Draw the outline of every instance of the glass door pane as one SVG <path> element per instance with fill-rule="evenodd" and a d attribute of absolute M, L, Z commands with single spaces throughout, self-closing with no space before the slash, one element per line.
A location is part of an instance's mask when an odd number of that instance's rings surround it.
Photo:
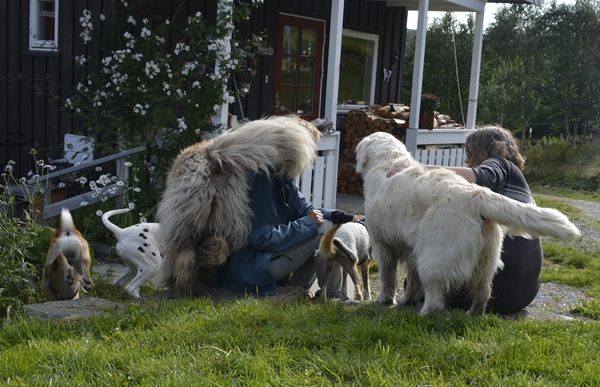
<path fill-rule="evenodd" d="M 281 14 L 280 18 L 278 59 L 275 104 L 275 114 L 281 114 L 294 113 L 310 120 L 318 117 L 321 86 L 321 78 L 324 32 L 324 22 L 294 17 Z"/>

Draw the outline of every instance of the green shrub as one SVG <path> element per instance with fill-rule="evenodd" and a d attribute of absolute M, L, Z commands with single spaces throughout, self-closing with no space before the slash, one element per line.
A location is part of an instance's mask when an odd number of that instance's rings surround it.
<path fill-rule="evenodd" d="M 579 191 L 596 192 L 600 189 L 600 141 L 589 137 L 582 137 L 574 144 L 568 144 L 562 137 L 556 138 L 545 137 L 535 145 L 527 144 L 525 154 L 527 161 L 526 167 L 524 172 L 529 184 L 548 186 Z"/>
<path fill-rule="evenodd" d="M 34 185 L 33 189 L 26 189 L 24 184 L 27 179 L 23 177 L 18 179 L 12 175 L 14 162 L 9 162 L 2 175 L 4 185 L 13 187 L 18 191 L 20 187 L 20 199 L 15 195 L 6 194 L 1 183 L 0 186 L 0 317 L 6 316 L 10 308 L 18 307 L 24 304 L 38 301 L 42 299 L 40 280 L 40 274 L 53 230 L 36 223 L 34 206 L 35 202 L 44 189 L 40 184 Z M 49 166 L 45 165 L 42 159 L 36 162 L 37 174 L 30 173 L 34 177 L 49 170 Z M 25 207 L 20 215 L 15 217 L 19 206 Z M 29 152 L 35 156 L 35 150 Z"/>

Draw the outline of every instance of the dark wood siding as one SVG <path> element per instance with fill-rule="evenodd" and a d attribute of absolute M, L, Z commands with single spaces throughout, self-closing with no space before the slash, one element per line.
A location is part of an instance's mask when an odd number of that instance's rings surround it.
<path fill-rule="evenodd" d="M 72 57 L 84 54 L 98 56 L 91 45 L 85 45 L 80 36 L 82 29 L 79 21 L 84 9 L 88 9 L 94 14 L 111 12 L 117 0 L 59 0 L 59 51 L 54 53 L 33 52 L 28 49 L 29 0 L 0 0 L 0 133 L 9 133 L 9 136 L 0 135 L 0 143 L 10 140 L 17 140 L 17 133 L 24 132 L 25 140 L 39 151 L 38 159 L 61 158 L 65 133 L 85 133 L 81 119 L 73 118 L 70 110 L 64 108 L 64 101 L 72 95 L 74 89 L 84 76 L 83 70 L 75 65 Z M 387 7 L 383 1 L 345 0 L 344 28 L 379 35 L 379 54 L 377 65 L 379 69 L 390 67 L 394 51 L 398 49 L 401 59 L 404 53 L 406 18 L 406 9 L 401 7 Z M 331 0 L 265 0 L 264 5 L 255 10 L 251 19 L 238 27 L 240 34 L 259 33 L 266 29 L 269 44 L 276 47 L 278 16 L 283 13 L 325 20 L 329 37 Z M 230 111 L 240 117 L 244 116 L 253 119 L 272 114 L 274 109 L 275 55 L 256 58 L 257 74 L 249 95 L 230 105 Z M 154 13 L 177 15 L 177 24 L 183 23 L 188 15 L 201 12 L 210 24 L 216 20 L 216 1 L 178 0 L 166 0 L 157 3 Z M 382 71 L 376 71 L 377 81 L 375 103 L 399 102 L 403 67 L 400 61 L 394 65 L 390 83 L 383 82 Z M 2 146 L 0 150 L 0 161 L 4 163 L 9 158 L 17 162 L 17 175 L 23 175 L 34 167 L 28 148 L 16 149 L 8 156 L 9 148 Z M 326 47 L 324 65 L 326 69 L 328 52 Z M 171 44 L 176 41 L 178 35 L 172 35 Z M 325 101 L 324 88 L 320 100 Z M 323 86 L 328 81 L 324 73 Z"/>
<path fill-rule="evenodd" d="M 344 28 L 379 35 L 379 43 L 377 69 L 390 68 L 394 52 L 397 50 L 401 59 L 404 55 L 407 10 L 403 7 L 387 7 L 383 1 L 346 0 L 343 21 Z M 277 22 L 280 13 L 285 13 L 325 20 L 327 27 L 327 37 L 330 33 L 331 1 L 308 0 L 265 0 L 264 6 L 254 11 L 250 25 L 241 26 L 240 30 L 247 30 L 256 35 L 266 28 L 269 44 L 276 48 L 277 40 Z M 247 117 L 253 120 L 273 113 L 275 104 L 274 85 L 275 77 L 276 55 L 266 57 L 256 57 L 257 73 L 250 92 L 246 97 L 242 97 L 233 104 L 231 112 L 240 118 Z M 392 76 L 390 82 L 383 82 L 382 71 L 376 71 L 377 81 L 374 101 L 378 104 L 386 104 L 392 102 L 399 102 L 402 87 L 403 61 L 399 61 L 392 68 Z M 327 56 L 328 52 L 326 47 L 324 68 L 328 64 Z M 324 90 L 320 100 L 325 101 Z M 323 85 L 327 82 L 325 71 Z M 241 102 L 243 113 L 240 109 Z"/>

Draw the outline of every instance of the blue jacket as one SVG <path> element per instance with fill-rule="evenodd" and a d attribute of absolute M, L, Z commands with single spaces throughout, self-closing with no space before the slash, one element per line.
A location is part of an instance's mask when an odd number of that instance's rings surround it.
<path fill-rule="evenodd" d="M 247 177 L 250 187 L 249 192 L 250 206 L 253 212 L 252 229 L 248 237 L 247 246 L 239 250 L 229 257 L 226 264 L 217 271 L 217 281 L 214 285 L 243 292 L 271 295 L 275 290 L 276 285 L 269 269 L 270 259 L 273 253 L 287 249 L 299 243 L 318 235 L 318 228 L 307 214 L 315 207 L 308 204 L 294 181 L 284 181 L 273 174 L 270 177 L 263 173 L 249 173 Z M 334 210 L 319 209 L 323 214 L 325 219 L 331 220 L 331 216 Z"/>

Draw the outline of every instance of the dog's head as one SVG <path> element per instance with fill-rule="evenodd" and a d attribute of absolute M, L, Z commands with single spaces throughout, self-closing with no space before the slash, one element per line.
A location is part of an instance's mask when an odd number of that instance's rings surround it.
<path fill-rule="evenodd" d="M 78 298 L 78 293 L 82 276 L 77 271 L 74 267 L 70 265 L 63 254 L 59 254 L 56 258 L 49 262 L 45 265 L 42 277 L 42 284 L 43 290 L 49 300 L 54 301 L 68 300 Z"/>
<path fill-rule="evenodd" d="M 357 172 L 364 176 L 370 172 L 374 168 L 379 167 L 387 170 L 394 164 L 405 162 L 405 163 L 412 164 L 416 163 L 406 148 L 404 144 L 389 133 L 381 132 L 376 132 L 364 138 L 358 145 L 356 151 L 356 156 L 357 164 L 356 168 Z"/>

